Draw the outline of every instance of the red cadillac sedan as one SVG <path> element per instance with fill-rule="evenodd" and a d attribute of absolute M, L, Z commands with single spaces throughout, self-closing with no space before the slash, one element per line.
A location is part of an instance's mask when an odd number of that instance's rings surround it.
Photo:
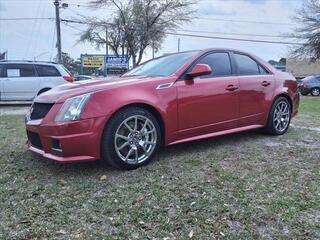
<path fill-rule="evenodd" d="M 37 97 L 26 117 L 26 125 L 29 149 L 45 157 L 61 163 L 97 160 L 101 159 L 118 168 L 125 169 L 134 169 L 150 162 L 160 145 L 170 145 L 253 129 L 262 128 L 267 132 L 274 135 L 281 135 L 287 132 L 291 118 L 298 113 L 299 95 L 296 80 L 291 74 L 278 71 L 266 62 L 255 56 L 241 51 L 229 49 L 209 49 L 201 51 L 192 51 L 163 56 L 144 63 L 117 79 L 106 81 L 92 81 L 81 84 L 63 85 L 53 89 Z"/>

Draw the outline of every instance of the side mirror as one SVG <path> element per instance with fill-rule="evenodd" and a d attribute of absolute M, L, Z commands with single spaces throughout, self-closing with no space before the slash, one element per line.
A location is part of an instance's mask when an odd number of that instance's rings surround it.
<path fill-rule="evenodd" d="M 193 67 L 192 71 L 187 74 L 190 78 L 193 78 L 201 76 L 208 75 L 212 73 L 212 70 L 210 66 L 206 64 L 198 64 Z"/>

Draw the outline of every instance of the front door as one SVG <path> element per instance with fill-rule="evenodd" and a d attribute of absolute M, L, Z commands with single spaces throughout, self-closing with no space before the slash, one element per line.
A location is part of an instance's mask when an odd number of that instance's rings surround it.
<path fill-rule="evenodd" d="M 195 64 L 207 64 L 212 68 L 213 72 L 209 75 L 190 80 L 185 77 L 177 82 L 178 100 L 178 114 L 179 134 L 184 137 L 215 132 L 229 129 L 237 127 L 237 122 L 239 113 L 238 96 L 238 81 L 237 77 L 232 75 L 232 66 L 228 52 L 214 52 L 203 57 L 191 66 L 190 71 Z"/>

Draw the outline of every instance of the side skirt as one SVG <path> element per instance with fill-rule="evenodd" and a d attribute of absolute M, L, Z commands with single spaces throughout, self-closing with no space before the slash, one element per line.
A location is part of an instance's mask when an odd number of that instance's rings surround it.
<path fill-rule="evenodd" d="M 227 135 L 233 133 L 241 132 L 254 129 L 262 128 L 265 126 L 261 125 L 251 125 L 249 126 L 242 127 L 226 130 L 217 132 L 206 134 L 201 135 L 188 138 L 186 138 L 169 143 L 168 146 L 186 142 L 192 141 L 209 138 L 223 135 Z"/>

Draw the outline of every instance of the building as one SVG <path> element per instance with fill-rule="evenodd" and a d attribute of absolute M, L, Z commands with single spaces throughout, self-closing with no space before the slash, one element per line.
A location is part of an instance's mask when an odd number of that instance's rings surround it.
<path fill-rule="evenodd" d="M 320 61 L 310 61 L 310 59 L 306 59 L 288 58 L 287 61 L 286 71 L 292 73 L 295 77 L 299 79 L 312 75 L 320 75 Z"/>

